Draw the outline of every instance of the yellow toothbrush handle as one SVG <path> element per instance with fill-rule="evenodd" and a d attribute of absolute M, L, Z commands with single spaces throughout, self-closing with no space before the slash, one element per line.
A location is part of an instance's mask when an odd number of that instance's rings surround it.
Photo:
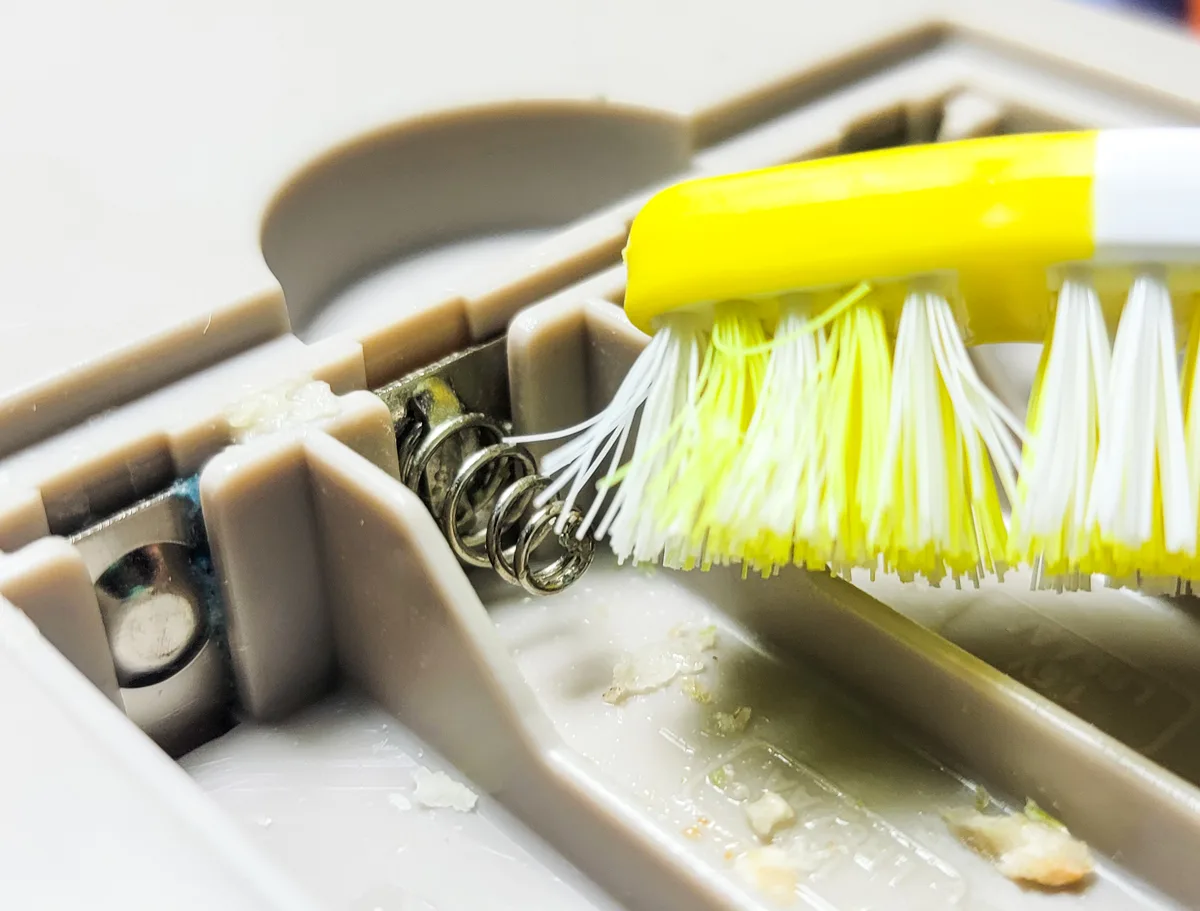
<path fill-rule="evenodd" d="M 875 151 L 681 183 L 654 196 L 635 219 L 625 254 L 628 270 L 625 310 L 635 325 L 648 332 L 659 314 L 719 301 L 767 298 L 789 291 L 845 287 L 866 279 L 881 283 L 931 275 L 953 276 L 966 302 L 965 331 L 972 342 L 1041 341 L 1047 323 L 1050 267 L 1068 263 L 1115 259 L 1200 254 L 1200 208 L 1187 208 L 1200 202 L 1200 129 L 1166 129 L 1017 135 Z"/>

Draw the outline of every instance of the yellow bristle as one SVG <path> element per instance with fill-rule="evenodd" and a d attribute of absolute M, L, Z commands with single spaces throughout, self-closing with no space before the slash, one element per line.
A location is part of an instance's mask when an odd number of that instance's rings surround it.
<path fill-rule="evenodd" d="M 890 382 L 889 346 L 883 316 L 878 308 L 863 302 L 834 321 L 823 360 L 817 394 L 822 408 L 817 455 L 824 475 L 815 521 L 803 542 L 802 563 L 827 562 L 836 572 L 844 568 L 874 565 L 866 534 L 873 513 L 883 447 Z"/>
<path fill-rule="evenodd" d="M 1056 311 L 1045 342 L 1028 409 L 1028 438 L 1024 450 L 1018 496 L 1013 508 L 1009 561 L 1037 567 L 1041 586 L 1077 587 L 1078 577 L 1092 574 L 1099 528 L 1087 516 L 1093 471 L 1100 444 L 1111 368 L 1110 345 L 1100 300 L 1090 284 L 1078 278 L 1069 278 L 1060 289 Z"/>
<path fill-rule="evenodd" d="M 984 388 L 965 352 L 947 300 L 936 292 L 913 292 L 904 304 L 897 338 L 887 440 L 877 506 L 871 523 L 870 544 L 882 555 L 885 565 L 905 577 L 921 574 L 935 584 L 948 574 L 976 578 L 982 572 L 1002 572 L 1006 531 L 991 469 L 994 463 L 1011 497 L 1016 456 L 1009 432 L 1019 425 Z"/>
<path fill-rule="evenodd" d="M 1148 272 L 1136 277 L 1123 309 L 1113 345 L 1111 377 L 1086 518 L 1097 525 L 1101 547 L 1092 547 L 1090 570 L 1123 580 L 1144 577 L 1174 577 L 1186 572 L 1195 559 L 1197 534 L 1196 511 L 1186 447 L 1173 311 L 1169 288 L 1159 275 Z"/>
<path fill-rule="evenodd" d="M 765 344 L 768 338 L 758 315 L 733 302 L 717 306 L 709 346 L 707 351 L 698 395 L 682 417 L 681 432 L 672 457 L 657 483 L 647 492 L 654 509 L 670 536 L 679 540 L 687 558 L 699 559 L 714 515 L 714 488 L 722 481 L 736 457 L 752 415 L 767 359 Z M 719 549 L 714 549 L 706 562 L 723 562 Z"/>
<path fill-rule="evenodd" d="M 704 311 L 669 314 L 611 406 L 572 443 L 547 458 L 553 473 L 575 478 L 567 504 L 606 453 L 623 449 L 637 410 L 643 415 L 632 457 L 624 467 L 612 466 L 600 485 L 602 498 L 620 485 L 597 534 L 610 531 L 617 556 L 687 568 L 741 563 L 743 574 L 772 575 L 788 564 L 848 576 L 853 569 L 884 570 L 937 583 L 1002 574 L 1010 563 L 1033 566 L 1035 586 L 1061 589 L 1088 588 L 1095 573 L 1115 584 L 1170 591 L 1200 576 L 1200 519 L 1200 313 L 1191 320 L 1183 376 L 1178 375 L 1171 292 L 1163 277 L 1148 271 L 1134 278 L 1112 343 L 1099 297 L 1087 278 L 1073 275 L 1063 281 L 1029 405 L 1028 432 L 977 376 L 955 316 L 960 311 L 940 286 L 915 284 L 903 298 L 894 341 L 887 328 L 897 289 L 785 294 L 776 300 L 720 303 Z M 1001 488 L 1013 509 L 1011 531 L 1002 507 Z"/>
<path fill-rule="evenodd" d="M 1186 463 L 1190 467 L 1189 492 L 1192 502 L 1200 506 L 1200 390 L 1197 386 L 1200 376 L 1197 366 L 1200 355 L 1200 306 L 1193 310 L 1190 322 L 1182 380 L 1183 408 L 1185 420 L 1185 443 Z M 1188 580 L 1200 580 L 1200 557 L 1193 552 L 1192 558 L 1181 574 Z M 1197 530 L 1197 541 L 1200 542 L 1200 526 Z"/>
<path fill-rule="evenodd" d="M 743 356 L 767 355 L 753 413 L 737 453 L 723 477 L 714 480 L 714 491 L 708 502 L 704 524 L 708 528 L 706 550 L 726 560 L 743 562 L 747 573 L 752 566 L 768 574 L 774 566 L 790 562 L 795 515 L 786 503 L 797 494 L 813 443 L 805 438 L 814 397 L 815 351 L 819 332 L 808 327 L 809 301 L 805 298 L 781 302 L 775 340 L 739 350 Z M 780 446 L 790 448 L 792 455 L 780 459 Z"/>

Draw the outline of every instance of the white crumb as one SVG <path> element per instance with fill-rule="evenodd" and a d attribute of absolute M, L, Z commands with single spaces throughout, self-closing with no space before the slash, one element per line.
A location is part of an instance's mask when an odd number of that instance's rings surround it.
<path fill-rule="evenodd" d="M 452 808 L 461 812 L 470 812 L 475 806 L 478 798 L 476 794 L 464 785 L 451 778 L 445 772 L 439 771 L 434 772 L 424 767 L 418 767 L 413 774 L 415 786 L 413 797 L 418 804 L 428 808 Z"/>
<path fill-rule="evenodd" d="M 402 794 L 398 793 L 392 793 L 388 795 L 388 801 L 390 805 L 401 811 L 407 811 L 412 809 L 412 802 Z"/>
<path fill-rule="evenodd" d="M 273 821 L 271 817 L 264 816 L 256 819 L 256 823 L 263 828 L 267 828 L 271 826 Z"/>
<path fill-rule="evenodd" d="M 309 423 L 337 415 L 339 411 L 338 400 L 327 383 L 307 380 L 282 385 L 259 391 L 239 401 L 229 408 L 226 415 L 234 441 L 239 443 L 295 425 Z"/>
<path fill-rule="evenodd" d="M 734 782 L 729 789 L 728 794 L 730 798 L 736 801 L 740 801 L 747 800 L 751 793 L 749 787 L 745 784 L 741 782 Z"/>
<path fill-rule="evenodd" d="M 734 869 L 744 880 L 766 896 L 776 901 L 783 902 L 793 899 L 798 883 L 798 873 L 787 852 L 778 847 L 768 845 L 751 849 L 737 857 L 734 864 Z"/>
<path fill-rule="evenodd" d="M 756 800 L 747 804 L 744 809 L 751 828 L 760 839 L 769 840 L 777 830 L 792 824 L 796 818 L 794 810 L 784 797 L 768 789 Z"/>
<path fill-rule="evenodd" d="M 1074 838 L 1062 827 L 1022 815 L 985 815 L 974 810 L 956 809 L 943 814 L 953 834 L 974 851 L 991 860 L 1002 874 L 1013 880 L 1049 887 L 1062 887 L 1077 884 L 1093 871 L 1094 865 L 1088 848 L 1084 843 Z"/>
<path fill-rule="evenodd" d="M 803 834 L 782 833 L 769 844 L 754 846 L 737 856 L 733 863 L 735 872 L 768 898 L 780 904 L 790 904 L 794 899 L 799 883 L 834 862 L 844 861 L 850 854 L 847 845 L 834 843 L 812 844 Z"/>
<path fill-rule="evenodd" d="M 711 626 L 698 630 L 683 628 L 674 630 L 665 642 L 652 643 L 622 657 L 613 668 L 612 684 L 603 694 L 604 701 L 616 705 L 632 695 L 646 693 L 662 688 L 680 675 L 693 675 L 701 672 L 706 668 L 705 653 L 714 649 L 716 642 L 716 628 Z"/>
<path fill-rule="evenodd" d="M 742 733 L 748 725 L 752 716 L 752 709 L 747 706 L 740 706 L 733 713 L 715 712 L 712 719 L 712 728 L 718 735 L 726 737 Z"/>

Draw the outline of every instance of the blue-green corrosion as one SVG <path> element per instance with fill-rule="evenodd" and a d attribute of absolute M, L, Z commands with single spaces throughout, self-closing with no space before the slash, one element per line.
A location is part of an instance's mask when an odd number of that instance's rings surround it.
<path fill-rule="evenodd" d="M 213 562 L 201 504 L 198 475 L 193 475 L 176 481 L 169 489 L 170 495 L 185 505 L 187 519 L 192 528 L 196 529 L 195 543 L 189 550 L 189 568 L 201 603 L 204 607 L 208 634 L 223 655 L 226 668 L 232 667 L 227 631 L 227 616 Z M 231 675 L 226 675 L 226 701 L 229 712 L 235 711 L 236 695 Z"/>

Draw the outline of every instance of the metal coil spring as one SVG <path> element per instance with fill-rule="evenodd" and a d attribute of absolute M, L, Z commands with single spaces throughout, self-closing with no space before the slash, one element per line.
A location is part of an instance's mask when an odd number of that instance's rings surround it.
<path fill-rule="evenodd" d="M 582 576 L 593 560 L 595 541 L 590 535 L 576 537 L 584 515 L 573 507 L 557 540 L 564 553 L 546 566 L 534 568 L 531 555 L 550 536 L 564 504 L 557 499 L 535 508 L 526 516 L 535 497 L 549 485 L 549 480 L 538 474 L 535 459 L 525 447 L 506 443 L 504 426 L 480 412 L 452 416 L 432 426 L 420 425 L 421 436 L 405 448 L 409 457 L 401 459 L 402 482 L 419 496 L 436 519 L 454 553 L 464 563 L 477 567 L 491 566 L 501 578 L 534 594 L 548 594 L 564 589 Z M 505 547 L 503 538 L 522 521 L 514 542 Z M 489 440 L 490 444 L 472 450 L 471 442 Z"/>

